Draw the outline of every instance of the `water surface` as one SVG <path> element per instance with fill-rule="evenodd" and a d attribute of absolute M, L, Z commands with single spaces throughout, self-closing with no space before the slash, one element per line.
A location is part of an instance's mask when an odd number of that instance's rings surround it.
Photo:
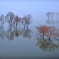
<path fill-rule="evenodd" d="M 0 15 L 2 14 L 6 15 L 9 11 L 11 11 L 15 14 L 19 15 L 19 17 L 23 17 L 25 15 L 31 14 L 32 16 L 32 20 L 33 20 L 31 24 L 30 24 L 28 29 L 24 30 L 23 28 L 23 30 L 15 28 L 13 28 L 13 31 L 11 27 L 10 28 L 7 22 L 5 23 L 4 24 L 4 28 L 0 29 L 0 58 L 59 58 L 59 46 L 57 47 L 56 47 L 59 43 L 59 41 L 55 40 L 51 41 L 53 42 L 48 41 L 50 42 L 50 46 L 52 45 L 53 45 L 53 48 L 50 47 L 48 45 L 48 47 L 43 47 L 45 46 L 40 47 L 40 46 L 43 42 L 46 43 L 46 41 L 42 40 L 37 40 L 37 36 L 38 32 L 36 28 L 36 26 L 39 26 L 39 24 L 43 25 L 54 26 L 59 29 L 59 24 L 56 19 L 56 15 L 54 15 L 54 23 L 52 23 L 48 24 L 46 21 L 48 18 L 46 15 L 47 12 L 56 12 L 54 13 L 59 12 L 59 7 L 58 9 L 59 4 L 58 1 L 48 1 L 50 2 L 46 1 L 42 2 L 44 1 L 8 1 L 10 2 L 6 1 L 1 1 L 0 4 Z M 43 41 L 40 43 L 38 42 Z M 54 42 L 55 44 L 55 45 L 53 44 Z M 50 50 L 49 50 L 50 48 L 52 49 Z"/>

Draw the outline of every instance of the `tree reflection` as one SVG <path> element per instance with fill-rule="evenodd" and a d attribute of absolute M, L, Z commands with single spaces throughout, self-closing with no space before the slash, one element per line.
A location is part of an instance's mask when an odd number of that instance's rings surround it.
<path fill-rule="evenodd" d="M 16 27 L 15 27 L 13 32 L 15 37 L 17 37 L 22 34 L 21 31 L 21 29 L 19 29 Z"/>
<path fill-rule="evenodd" d="M 21 35 L 25 38 L 27 38 L 31 39 L 32 35 L 32 31 L 28 28 L 26 29 L 22 29 L 22 30 L 16 27 L 14 27 L 14 28 L 10 26 L 5 32 L 3 27 L 0 27 L 0 38 L 5 39 L 3 38 L 7 38 L 9 40 L 14 40 L 15 37 L 19 37 Z"/>
<path fill-rule="evenodd" d="M 12 27 L 8 27 L 10 28 L 6 31 L 5 30 L 5 35 L 9 40 L 13 40 L 14 38 L 14 34 L 12 30 Z"/>
<path fill-rule="evenodd" d="M 14 38 L 20 36 L 18 35 L 22 35 L 21 34 L 20 28 L 19 30 L 16 26 L 15 28 L 9 27 L 10 28 L 6 31 L 5 32 L 5 37 L 6 37 L 10 40 L 14 40 Z"/>
<path fill-rule="evenodd" d="M 37 40 L 37 44 L 36 45 L 40 47 L 38 48 L 40 48 L 44 51 L 50 51 L 54 50 L 59 47 L 59 45 L 52 42 L 51 40 L 43 39 L 38 38 Z"/>
<path fill-rule="evenodd" d="M 32 31 L 28 28 L 27 29 L 23 30 L 25 29 L 22 29 L 22 33 L 23 37 L 31 39 L 32 35 Z"/>

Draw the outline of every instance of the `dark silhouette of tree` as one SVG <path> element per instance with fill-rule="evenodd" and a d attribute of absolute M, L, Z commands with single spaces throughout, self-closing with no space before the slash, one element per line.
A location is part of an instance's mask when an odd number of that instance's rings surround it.
<path fill-rule="evenodd" d="M 14 13 L 12 12 L 8 12 L 6 16 L 7 18 L 8 16 L 10 20 L 9 20 L 11 23 L 14 17 Z"/>
<path fill-rule="evenodd" d="M 58 16 L 59 18 L 59 13 L 57 11 L 56 15 L 57 19 L 57 23 L 59 20 Z"/>
<path fill-rule="evenodd" d="M 9 25 L 11 26 L 13 24 L 14 14 L 13 12 L 8 12 L 5 17 L 5 20 L 8 21 Z"/>
<path fill-rule="evenodd" d="M 24 17 L 23 17 L 21 22 L 22 22 L 23 29 L 25 29 L 26 23 L 25 22 L 27 18 L 26 17 L 25 15 Z"/>
<path fill-rule="evenodd" d="M 30 14 L 28 15 L 23 17 L 21 23 L 22 21 L 22 24 L 24 28 L 24 29 L 29 27 L 29 23 L 30 25 L 32 21 L 31 20 L 32 16 Z"/>
<path fill-rule="evenodd" d="M 53 12 L 51 12 L 52 20 L 52 22 L 54 22 L 53 19 L 55 13 Z"/>
<path fill-rule="evenodd" d="M 0 27 L 0 38 L 3 39 L 4 39 L 5 35 L 4 28 L 2 27 Z"/>
<path fill-rule="evenodd" d="M 18 23 L 22 22 L 21 21 L 21 18 L 19 16 L 15 16 L 14 20 L 14 24 L 15 24 L 17 28 Z"/>
<path fill-rule="evenodd" d="M 26 28 L 30 27 L 29 26 L 30 23 L 31 25 L 32 19 L 31 21 L 32 16 L 29 14 L 28 16 L 27 14 L 27 19 L 25 20 L 25 24 L 28 26 Z"/>
<path fill-rule="evenodd" d="M 47 12 L 46 15 L 47 17 L 48 15 L 48 21 L 50 24 L 50 18 L 51 12 Z"/>
<path fill-rule="evenodd" d="M 4 26 L 4 21 L 5 23 L 4 19 L 5 21 L 5 17 L 6 16 L 2 15 L 0 17 L 1 26 Z"/>

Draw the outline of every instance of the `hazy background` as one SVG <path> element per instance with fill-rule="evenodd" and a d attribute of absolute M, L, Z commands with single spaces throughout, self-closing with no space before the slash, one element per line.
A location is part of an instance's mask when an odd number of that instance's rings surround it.
<path fill-rule="evenodd" d="M 14 0 L 16 1 L 12 0 L 7 0 L 9 1 L 5 0 L 0 0 L 0 16 L 2 14 L 6 15 L 10 10 L 12 12 L 16 15 L 20 15 L 18 16 L 23 17 L 25 15 L 31 14 L 32 15 L 32 19 L 33 21 L 31 25 L 31 29 L 34 31 L 33 35 L 34 37 L 31 37 L 33 38 L 29 40 L 29 39 L 24 38 L 20 37 L 16 38 L 15 36 L 15 39 L 12 41 L 7 40 L 9 39 L 3 39 L 5 40 L 0 39 L 0 57 L 3 58 L 12 58 L 10 57 L 15 58 L 39 58 L 43 57 L 44 59 L 44 57 L 51 58 L 49 57 L 54 58 L 55 58 L 59 57 L 59 50 L 58 49 L 54 52 L 55 51 L 49 52 L 44 52 L 40 49 L 37 47 L 36 46 L 36 40 L 34 35 L 36 34 L 34 34 L 35 32 L 35 28 L 34 30 L 35 26 L 39 25 L 39 23 L 42 24 L 46 24 L 47 17 L 46 14 L 48 12 L 59 12 L 59 1 L 57 0 L 48 0 L 50 1 L 44 0 L 45 1 L 41 0 L 34 0 L 36 1 L 32 0 L 34 1 L 28 0 L 29 1 L 25 0 Z M 7 28 L 7 27 L 8 26 L 4 27 Z M 57 25 L 59 26 L 58 23 Z"/>
<path fill-rule="evenodd" d="M 33 18 L 33 21 L 32 25 L 34 22 L 34 25 L 42 22 L 42 19 L 44 22 L 47 18 L 46 13 L 49 12 L 56 12 L 54 13 L 59 12 L 59 6 L 58 8 L 59 4 L 59 1 L 57 0 L 47 0 L 49 1 L 45 0 L 44 1 L 42 0 L 34 0 L 36 1 L 32 0 L 34 1 L 28 0 L 29 1 L 25 0 L 14 0 L 16 1 L 12 0 L 0 0 L 0 16 L 2 14 L 6 15 L 9 11 L 11 11 L 15 14 L 19 15 L 21 17 L 25 16 L 23 15 L 31 14 Z M 41 20 L 39 22 L 36 20 Z"/>

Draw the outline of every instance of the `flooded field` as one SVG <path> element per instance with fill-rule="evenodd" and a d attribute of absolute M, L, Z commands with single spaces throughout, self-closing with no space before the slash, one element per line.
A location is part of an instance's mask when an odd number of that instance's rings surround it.
<path fill-rule="evenodd" d="M 19 1 L 17 0 L 13 1 L 9 0 L 11 1 L 0 1 L 0 58 L 59 58 L 59 7 L 58 9 L 59 3 L 58 3 L 59 1 L 45 1 L 47 0 L 43 1 Z"/>

